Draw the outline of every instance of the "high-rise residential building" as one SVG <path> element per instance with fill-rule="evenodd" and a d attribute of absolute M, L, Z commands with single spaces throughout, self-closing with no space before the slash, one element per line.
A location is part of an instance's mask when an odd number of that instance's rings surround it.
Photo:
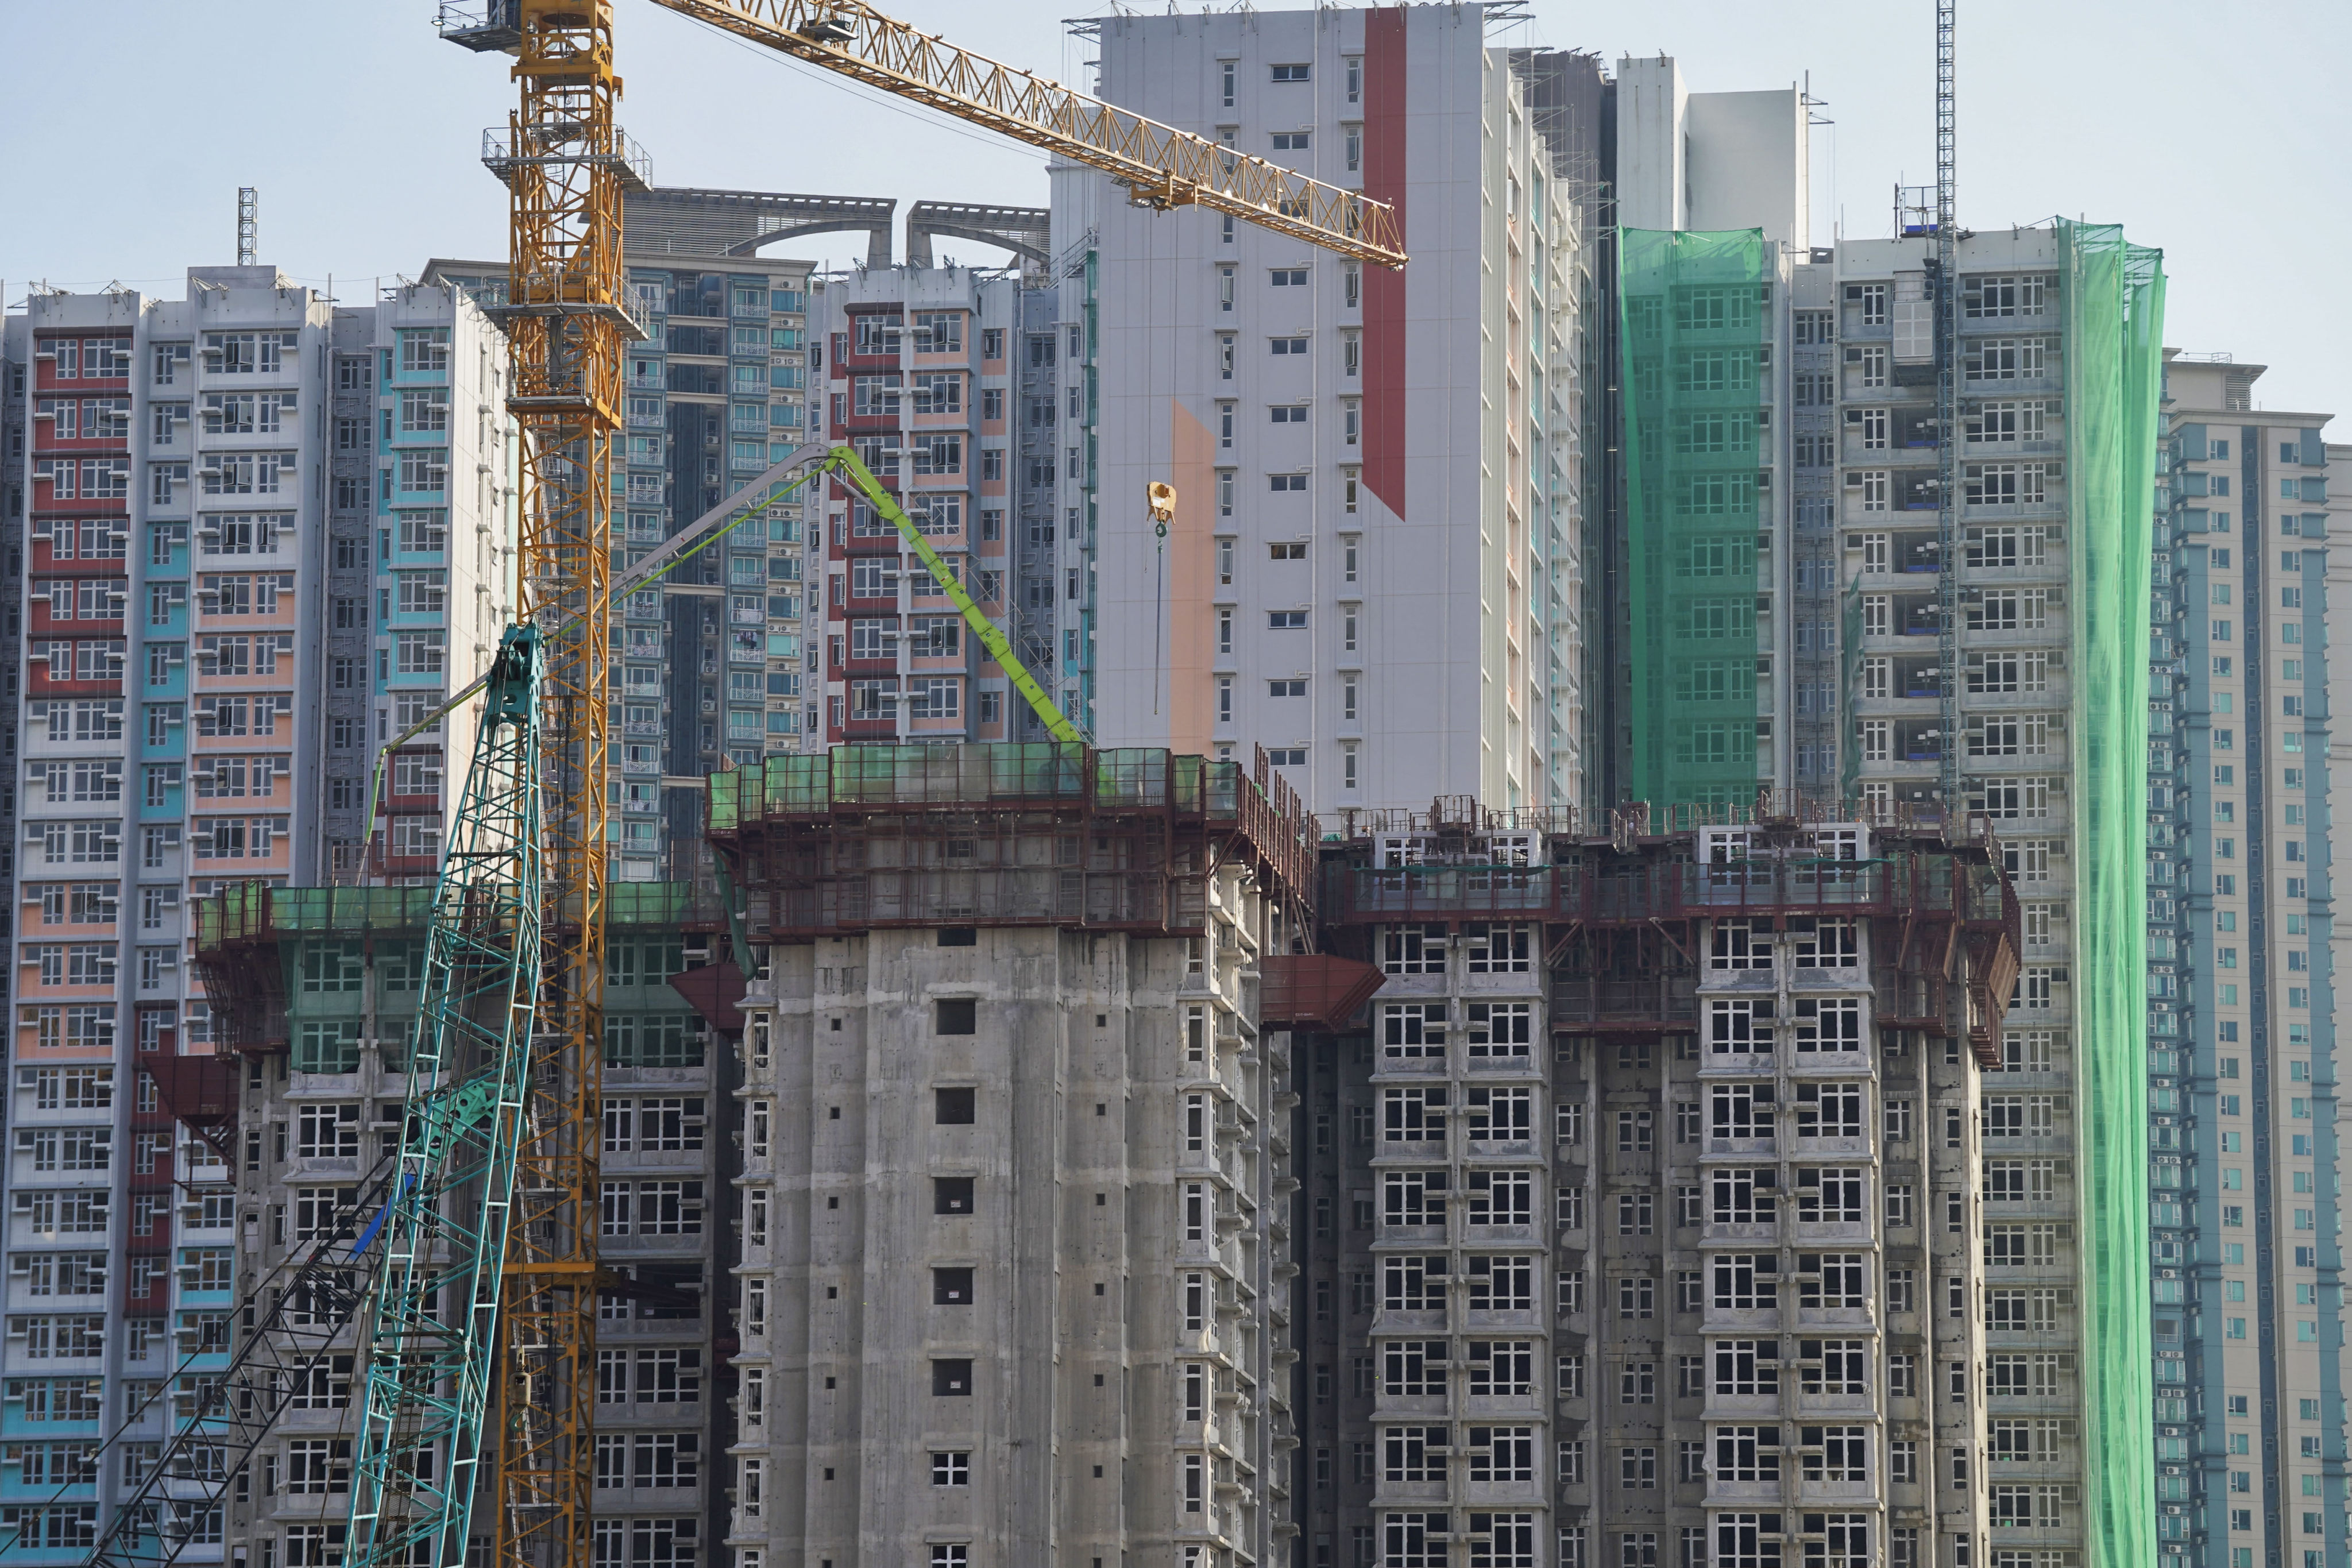
<path fill-rule="evenodd" d="M 1596 507 L 1589 347 L 1601 313 L 1591 236 L 1577 207 L 1598 191 L 1561 173 L 1597 144 L 1598 68 L 1591 61 L 1487 47 L 1476 7 L 1107 16 L 1098 25 L 1102 96 L 1156 120 L 1396 205 L 1412 265 L 1400 272 L 1365 266 L 1206 211 L 1150 212 L 1087 171 L 1055 175 L 1055 233 L 1082 263 L 1092 318 L 1088 432 L 1064 439 L 1101 497 L 1078 570 L 1097 606 L 1087 623 L 1095 731 L 1108 742 L 1163 744 L 1230 757 L 1258 742 L 1319 810 L 1460 795 L 1505 808 L 1579 804 L 1588 789 L 1586 600 Z M 1163 537 L 1143 506 L 1149 482 L 1172 482 L 1178 508 Z"/>
<path fill-rule="evenodd" d="M 2058 1246 L 2053 1212 L 2001 1208 L 1979 1190 L 1979 1159 L 2005 1170 L 1987 1133 L 2017 910 L 1981 821 L 1968 835 L 1904 819 L 1834 822 L 1723 812 L 1724 825 L 1670 830 L 1637 806 L 1612 817 L 1375 815 L 1326 850 L 1324 947 L 1372 965 L 1381 986 L 1359 1025 L 1293 1045 L 1301 1192 L 1293 1210 L 1294 1342 L 1300 1348 L 1299 1561 L 1333 1568 L 1457 1568 L 1463 1561 L 1521 1568 L 1788 1563 L 1926 1568 L 1987 1537 L 1986 1445 L 2055 1426 L 2072 1382 L 2049 1351 L 1989 1353 L 1979 1303 L 2047 1324 L 2063 1292 L 2028 1272 Z"/>
<path fill-rule="evenodd" d="M 1797 649 L 1835 647 L 1838 673 L 1809 696 L 1842 717 L 1833 775 L 1818 755 L 1812 768 L 1875 812 L 1912 808 L 1987 820 L 1998 835 L 2021 905 L 2022 968 L 2003 1029 L 2000 1092 L 1986 1097 L 1985 1223 L 2046 1225 L 2053 1246 L 2028 1253 L 2016 1278 L 2030 1309 L 2016 1318 L 1990 1294 L 1979 1303 L 1989 1358 L 2053 1356 L 2058 1383 L 2021 1391 L 1993 1384 L 1992 1418 L 2029 1417 L 2030 1444 L 2006 1447 L 1997 1426 L 1989 1458 L 1994 1553 L 2081 1552 L 2088 1562 L 2145 1561 L 2153 1550 L 2148 1259 L 2146 1016 L 2148 613 L 2162 287 L 2158 258 L 2110 229 L 2063 223 L 1956 238 L 1954 275 L 1937 280 L 1935 235 L 1847 243 L 1795 272 L 1792 324 L 1800 506 L 1790 565 L 1775 559 L 1772 593 L 1796 600 Z M 1954 451 L 1938 453 L 1938 373 L 1951 380 Z M 1957 331 L 1948 357 L 1936 346 L 1937 300 L 1948 297 Z"/>
<path fill-rule="evenodd" d="M 740 1564 L 899 1563 L 929 1568 L 1136 1562 L 1199 1568 L 1286 1560 L 1295 1438 L 1288 1032 L 1266 991 L 1297 943 L 1311 943 L 1312 823 L 1268 771 L 1154 750 L 1076 752 L 1059 746 L 851 747 L 712 778 L 711 842 L 739 869 L 750 937 L 769 957 L 744 1000 L 740 1261 L 732 1293 L 737 1375 L 732 1549 Z"/>
<path fill-rule="evenodd" d="M 454 287 L 403 282 L 383 289 L 374 308 L 335 311 L 331 339 L 331 386 L 327 395 L 325 653 L 309 698 L 321 716 L 325 756 L 320 870 L 335 879 L 429 884 L 437 871 L 447 814 L 454 809 L 471 742 L 472 707 L 418 731 L 418 725 L 488 666 L 512 613 L 516 585 L 513 506 L 517 455 L 505 402 L 506 343 L 502 334 Z M 197 639 L 198 675 L 215 648 Z M 209 535 L 199 518 L 199 563 Z"/>
<path fill-rule="evenodd" d="M 189 1057 L 212 1051 L 209 1005 L 187 966 L 188 901 L 240 883 L 317 882 L 359 870 L 366 848 L 367 774 L 380 745 L 480 670 L 507 616 L 512 539 L 502 340 L 451 289 L 403 286 L 349 310 L 265 267 L 190 268 L 184 300 L 37 290 L 5 325 L 13 528 L 24 585 L 6 611 L 26 673 L 8 741 L 24 752 L 21 800 L 10 789 L 17 890 L 11 1156 L 0 1198 L 9 1216 L 5 1415 L 11 1455 L 0 1489 L 30 1557 L 72 1558 L 194 1403 L 170 1384 L 217 1368 L 218 1357 L 181 1358 L 236 1299 L 235 1205 L 226 1150 L 178 1135 L 172 1115 Z M 450 762 L 446 725 L 401 745 L 389 764 L 374 872 L 425 874 L 436 861 Z M 221 1556 L 219 1510 L 191 1502 L 184 1522 L 188 1561 Z M 118 1438 L 93 1474 L 83 1463 L 102 1436 Z"/>
<path fill-rule="evenodd" d="M 2168 354 L 2165 369 L 2164 509 L 2154 543 L 2148 879 L 2148 1094 L 2151 1112 L 2158 1531 L 2162 1562 L 2223 1567 L 2242 1560 L 2322 1568 L 2345 1563 L 2345 1425 L 2330 868 L 2330 750 L 2327 540 L 2347 502 L 2330 495 L 2329 416 L 2256 407 L 2260 365 Z"/>
<path fill-rule="evenodd" d="M 713 1025 L 731 1024 L 731 1014 L 702 1015 L 669 980 L 710 963 L 722 912 L 681 884 L 631 882 L 612 889 L 607 943 L 598 1245 L 606 1287 L 598 1297 L 594 1537 L 608 1561 L 686 1568 L 710 1564 L 726 1526 L 725 1456 L 732 1430 L 721 1300 L 713 1294 L 734 1256 L 727 1195 L 741 1160 L 728 1089 L 738 1075 Z M 433 895 L 425 887 L 245 888 L 198 903 L 194 952 L 212 994 L 219 1058 L 201 1058 L 230 1159 L 206 1169 L 194 1205 L 223 1215 L 215 1240 L 243 1282 L 270 1282 L 256 1310 L 274 1309 L 289 1268 L 326 1237 L 363 1227 L 399 1142 Z M 203 1413 L 226 1442 L 241 1429 L 268 1426 L 240 1482 L 226 1489 L 195 1468 L 174 1494 L 214 1500 L 207 1526 L 235 1563 L 329 1568 L 344 1544 L 365 1328 L 334 1309 L 332 1293 L 306 1289 L 293 1307 L 258 1324 L 285 1364 L 304 1369 L 276 1420 L 223 1407 Z M 497 1500 L 488 1487 L 473 1518 L 476 1552 L 489 1553 Z M 183 1347 L 203 1313 L 182 1313 Z M 226 1314 L 226 1295 L 198 1300 Z M 167 1348 L 162 1367 L 183 1372 Z"/>
<path fill-rule="evenodd" d="M 625 232 L 632 311 L 645 337 L 625 345 L 625 428 L 614 437 L 622 490 L 614 510 L 615 569 L 626 567 L 748 484 L 804 440 L 808 262 L 764 258 L 755 250 L 779 220 L 767 205 L 808 199 L 691 190 L 629 195 Z M 700 777 L 719 766 L 803 745 L 806 642 L 803 505 L 794 495 L 620 604 L 613 751 L 620 776 L 613 823 L 617 880 L 688 879 L 699 849 Z M 425 277 L 460 285 L 495 312 L 504 299 L 505 264 L 436 259 Z M 863 212 L 839 211 L 787 233 L 866 221 Z"/>
<path fill-rule="evenodd" d="M 851 446 L 911 518 L 982 611 L 1005 630 L 1032 674 L 1050 684 L 1057 599 L 1051 510 L 1034 516 L 1021 498 L 1040 492 L 1050 510 L 1053 486 L 1023 483 L 1027 429 L 1055 427 L 1055 325 L 1049 311 L 1032 331 L 1035 302 L 1018 276 L 951 265 L 864 268 L 821 278 L 812 295 L 812 330 L 824 366 L 813 382 L 814 437 Z M 813 498 L 809 575 L 823 672 L 808 695 L 805 727 L 813 742 L 1003 740 L 1034 732 L 1036 721 L 895 527 L 838 479 L 827 479 L 823 498 Z M 1016 367 L 1042 360 L 1043 392 Z"/>

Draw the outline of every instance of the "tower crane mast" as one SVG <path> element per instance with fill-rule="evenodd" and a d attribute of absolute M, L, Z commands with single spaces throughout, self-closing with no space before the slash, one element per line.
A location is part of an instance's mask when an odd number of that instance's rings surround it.
<path fill-rule="evenodd" d="M 514 0 L 519 98 L 503 155 L 488 159 L 510 191 L 510 267 L 504 316 L 514 360 L 509 407 L 522 429 L 518 618 L 550 628 L 537 689 L 542 721 L 541 832 L 547 906 L 538 1017 L 530 1047 L 497 1332 L 497 1562 L 576 1568 L 592 1561 L 593 1434 L 604 950 L 610 526 L 614 435 L 621 421 L 622 341 L 639 334 L 624 308 L 622 192 L 639 177 L 615 116 L 623 83 L 614 68 L 614 0 Z"/>

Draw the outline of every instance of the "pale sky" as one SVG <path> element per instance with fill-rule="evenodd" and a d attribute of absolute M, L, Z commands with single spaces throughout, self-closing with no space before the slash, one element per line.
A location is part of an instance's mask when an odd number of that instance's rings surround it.
<path fill-rule="evenodd" d="M 0 106 L 0 274 L 12 307 L 33 279 L 80 289 L 117 281 L 178 298 L 185 266 L 234 261 L 236 186 L 259 187 L 261 259 L 352 302 L 435 255 L 504 257 L 504 191 L 478 163 L 481 129 L 503 122 L 513 94 L 502 56 L 472 56 L 436 37 L 431 0 L 331 0 L 328 5 L 178 0 L 0 1 L 0 54 L 14 64 Z M 2066 215 L 2115 223 L 2167 254 L 2169 345 L 2272 365 L 2256 390 L 2267 409 L 2352 413 L 2352 318 L 2345 279 L 2352 252 L 2352 7 L 2338 0 L 1959 0 L 1959 218 L 1983 229 Z M 757 48 L 640 0 L 619 0 L 625 126 L 649 152 L 656 184 L 868 195 L 1045 205 L 1044 156 Z M 1857 238 L 1889 233 L 1893 184 L 1933 179 L 1933 0 L 1651 0 L 1642 5 L 1532 0 L 1533 21 L 1494 32 L 1495 42 L 1676 57 L 1695 91 L 1810 85 L 1834 124 L 1815 131 L 1816 243 L 1836 223 Z M 1066 33 L 1065 15 L 1108 10 L 1100 0 L 884 0 L 897 16 L 975 49 L 1083 87 L 1091 48 Z M 831 236 L 774 248 L 836 264 L 862 255 L 863 236 Z M 992 264 L 1002 254 L 948 241 L 958 258 Z"/>

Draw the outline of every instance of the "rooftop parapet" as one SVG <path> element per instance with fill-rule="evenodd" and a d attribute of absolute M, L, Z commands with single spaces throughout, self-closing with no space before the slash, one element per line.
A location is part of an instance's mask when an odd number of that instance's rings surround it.
<path fill-rule="evenodd" d="M 751 940 L 789 941 L 875 927 L 938 924 L 1038 924 L 1176 934 L 1202 930 L 1206 914 L 1204 877 L 1212 859 L 1244 855 L 1285 906 L 1305 910 L 1316 889 L 1317 823 L 1260 755 L 1253 778 L 1237 763 L 1151 749 L 1113 750 L 1034 743 L 941 746 L 842 746 L 820 754 L 778 756 L 708 779 L 709 836 L 746 891 Z"/>
<path fill-rule="evenodd" d="M 436 890 L 433 887 L 278 887 L 255 881 L 237 884 L 192 905 L 195 944 L 193 961 L 211 1007 L 217 1050 L 267 1053 L 285 1050 L 289 1044 L 288 998 L 301 942 L 328 939 L 367 944 L 381 941 L 421 941 L 430 923 Z M 724 910 L 683 882 L 614 882 L 606 887 L 607 927 L 714 931 L 724 925 Z"/>
<path fill-rule="evenodd" d="M 1875 952 L 1867 980 L 1878 996 L 1881 1023 L 1936 1034 L 1964 1033 L 1979 1062 L 1998 1064 L 1998 1026 L 2019 969 L 2021 910 L 1990 820 L 1830 809 L 1791 798 L 1759 796 L 1754 809 L 1705 813 L 1713 819 L 1654 833 L 1649 808 L 1638 805 L 1580 820 L 1571 813 L 1498 813 L 1441 800 L 1429 814 L 1366 814 L 1324 844 L 1322 922 L 1345 952 L 1373 940 L 1365 928 L 1497 923 L 1541 926 L 1556 1029 L 1572 1034 L 1691 1030 L 1699 1014 L 1701 922 L 1731 917 L 1772 931 L 1811 918 L 1880 921 L 1888 944 Z"/>

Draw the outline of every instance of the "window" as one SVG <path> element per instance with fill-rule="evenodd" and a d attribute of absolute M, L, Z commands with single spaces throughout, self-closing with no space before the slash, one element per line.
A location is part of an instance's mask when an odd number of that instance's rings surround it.
<path fill-rule="evenodd" d="M 1852 1309 L 1865 1305 L 1863 1256 L 1858 1254 L 1799 1254 L 1799 1276 L 1800 1307 Z"/>
<path fill-rule="evenodd" d="M 1710 1169 L 1711 1222 L 1717 1225 L 1770 1225 L 1776 1213 L 1774 1189 L 1778 1174 L 1772 1166 L 1757 1167 L 1714 1167 Z"/>
<path fill-rule="evenodd" d="M 1867 1173 L 1861 1168 L 1837 1168 L 1802 1167 L 1796 1172 L 1798 1221 L 1808 1224 L 1861 1224 L 1866 1221 L 1864 1192 Z"/>
<path fill-rule="evenodd" d="M 1310 79 L 1310 68 L 1308 64 L 1274 64 L 1270 68 L 1272 82 L 1277 84 L 1307 83 Z"/>
<path fill-rule="evenodd" d="M 350 1490 L 351 1445 L 349 1439 L 297 1439 L 287 1444 L 286 1458 L 287 1472 L 286 1491 L 297 1494 L 325 1494 Z"/>
<path fill-rule="evenodd" d="M 1715 1342 L 1710 1348 L 1713 1392 L 1726 1395 L 1776 1395 L 1779 1392 L 1779 1342 L 1771 1340 L 1729 1340 Z"/>
<path fill-rule="evenodd" d="M 1468 1342 L 1467 1392 L 1474 1397 L 1501 1397 L 1528 1398 L 1534 1394 L 1533 1380 L 1534 1347 L 1530 1341 L 1473 1341 Z"/>
<path fill-rule="evenodd" d="M 1619 1110 L 1616 1118 L 1616 1149 L 1620 1153 L 1640 1153 L 1651 1152 L 1654 1146 L 1655 1120 L 1654 1111 L 1644 1110 Z"/>
<path fill-rule="evenodd" d="M 1768 1309 L 1777 1306 L 1779 1258 L 1774 1253 L 1755 1254 L 1711 1254 L 1712 1306 L 1719 1310 Z"/>
<path fill-rule="evenodd" d="M 1713 1473 L 1717 1480 L 1742 1482 L 1771 1482 L 1780 1480 L 1780 1428 L 1775 1426 L 1727 1426 L 1712 1429 Z"/>
<path fill-rule="evenodd" d="M 1389 1170 L 1381 1172 L 1382 1223 L 1390 1226 L 1443 1226 L 1451 1173 L 1444 1170 Z"/>
<path fill-rule="evenodd" d="M 1799 1363 L 1801 1369 L 1801 1392 L 1807 1394 L 1862 1395 L 1868 1393 L 1866 1341 L 1838 1339 L 1799 1341 Z"/>
<path fill-rule="evenodd" d="M 1309 279 L 1309 269 L 1305 268 L 1271 269 L 1270 281 L 1272 287 L 1307 287 Z"/>

